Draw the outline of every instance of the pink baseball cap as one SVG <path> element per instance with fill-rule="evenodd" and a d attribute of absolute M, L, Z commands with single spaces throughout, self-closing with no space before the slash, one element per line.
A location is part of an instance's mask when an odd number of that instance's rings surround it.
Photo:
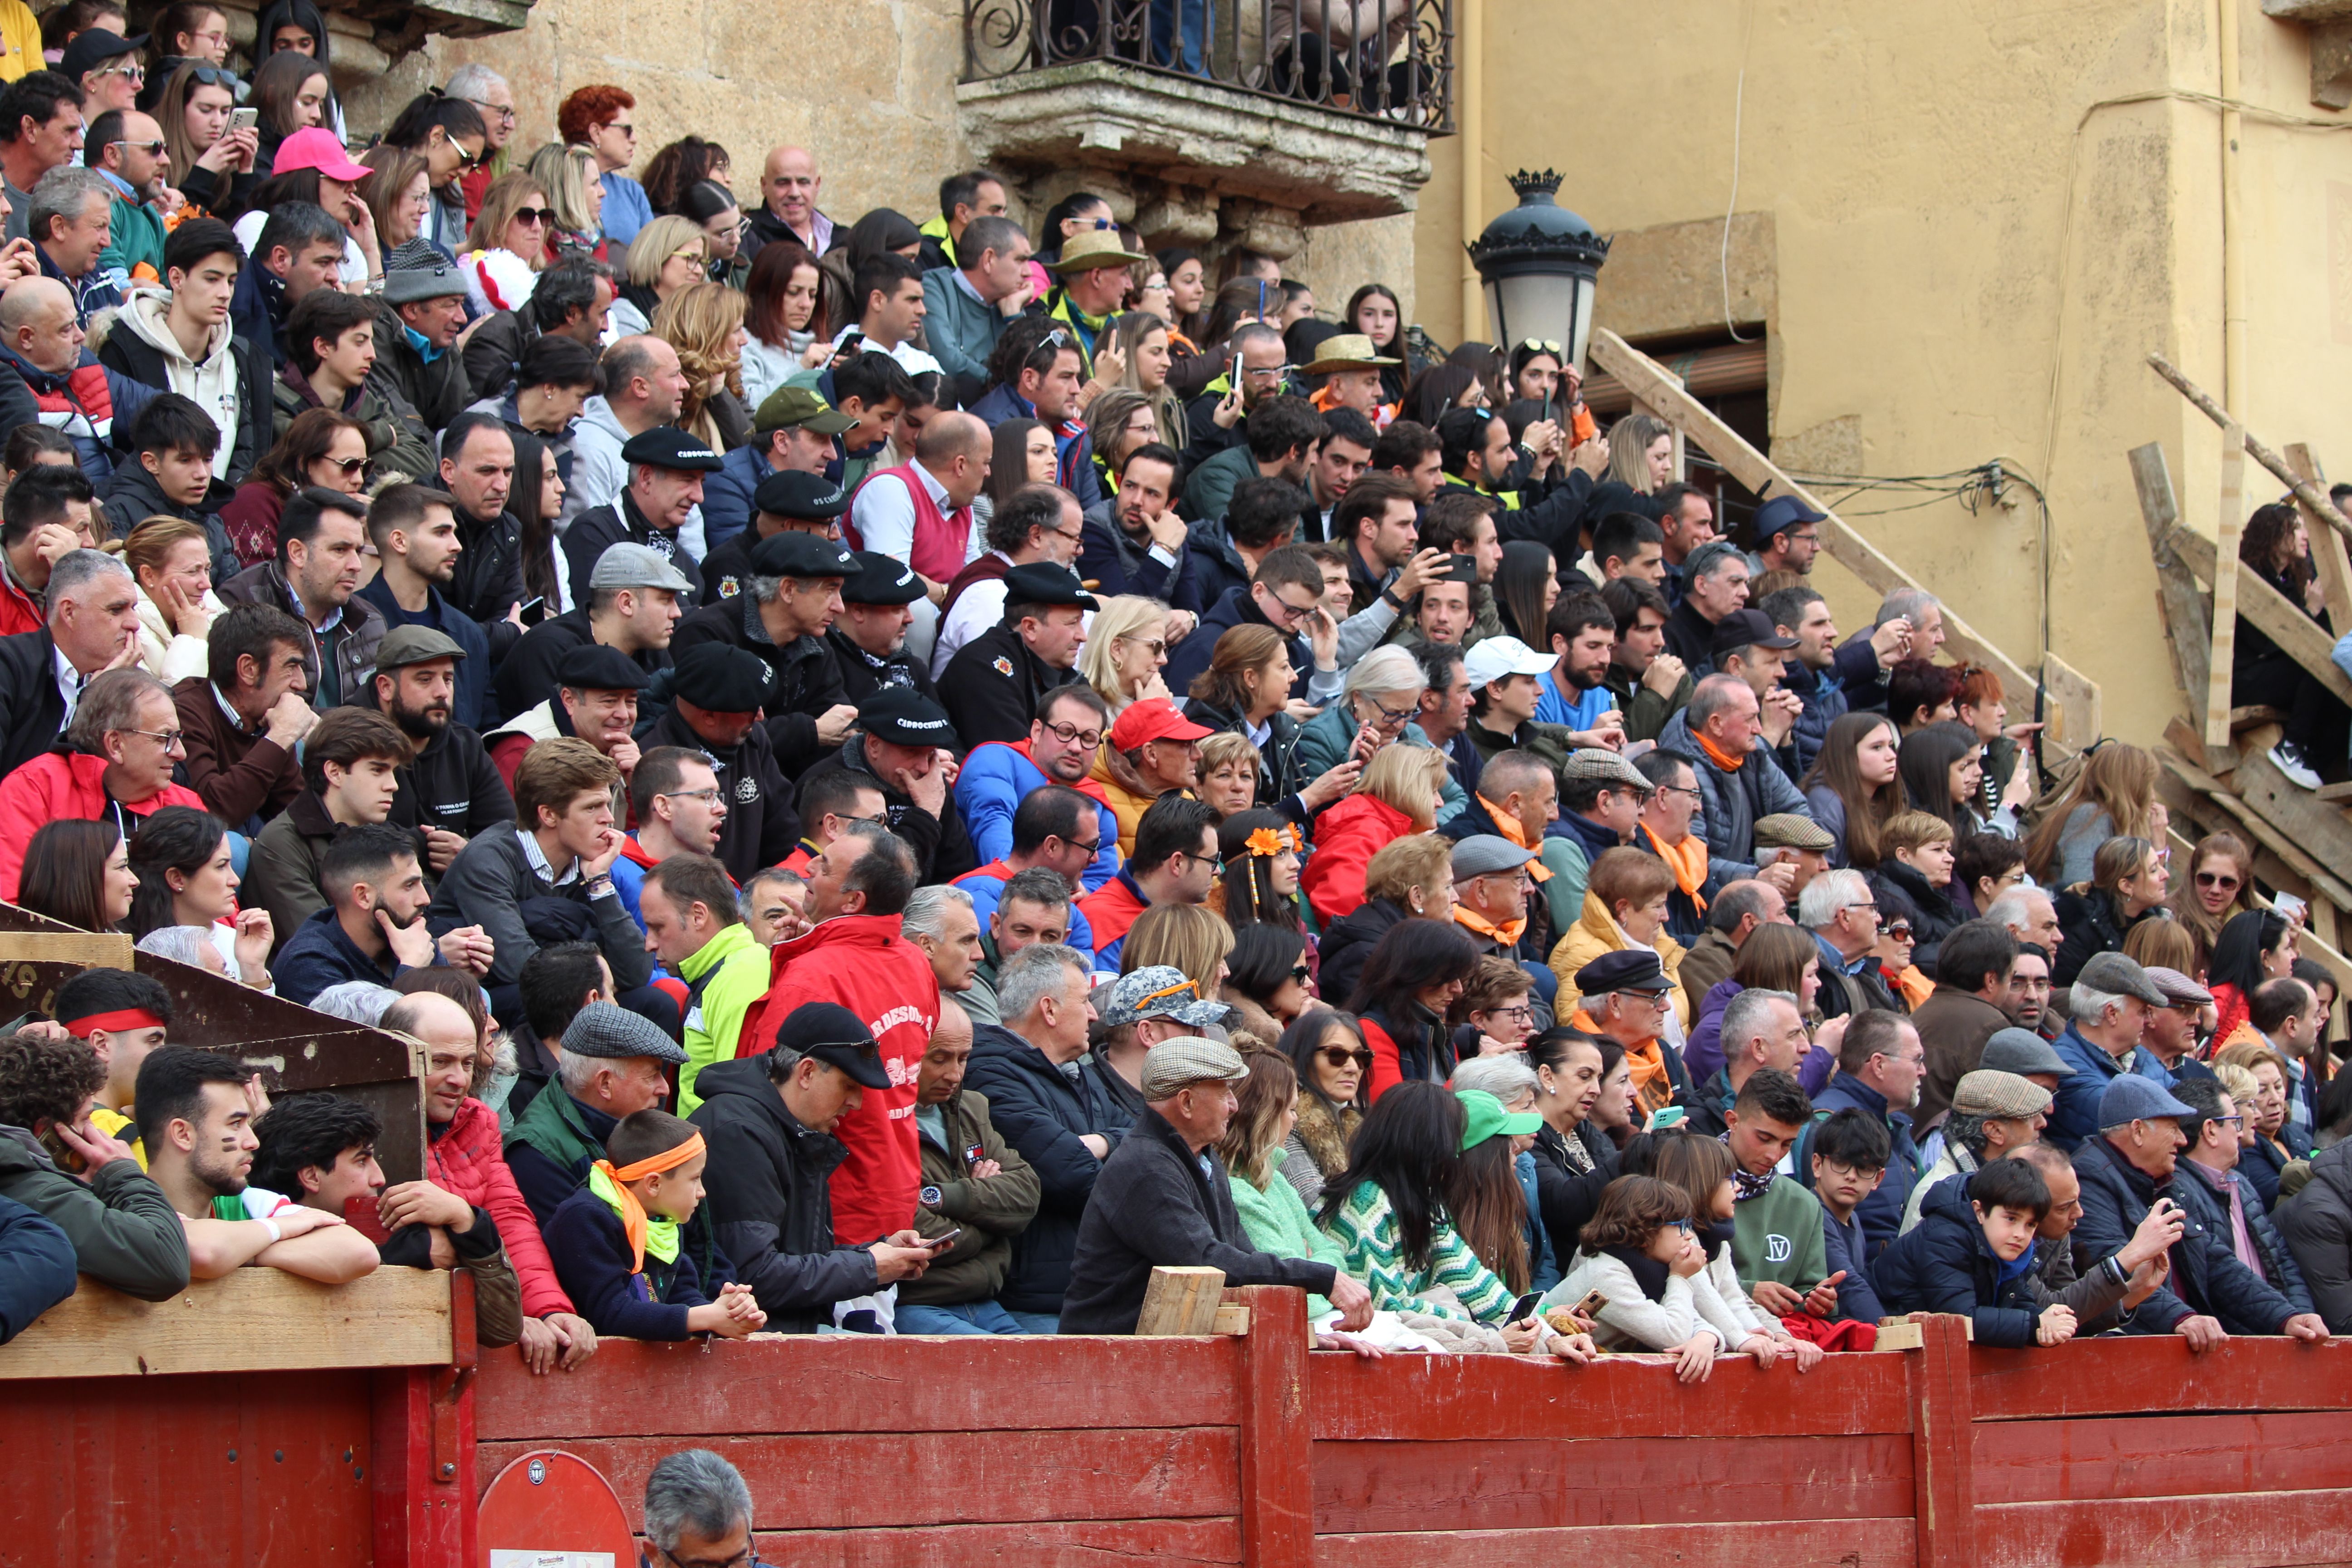
<path fill-rule="evenodd" d="M 300 130 L 285 138 L 279 146 L 272 164 L 274 174 L 279 174 L 313 168 L 325 176 L 347 183 L 359 183 L 373 173 L 368 167 L 352 159 L 334 132 L 320 126 Z"/>

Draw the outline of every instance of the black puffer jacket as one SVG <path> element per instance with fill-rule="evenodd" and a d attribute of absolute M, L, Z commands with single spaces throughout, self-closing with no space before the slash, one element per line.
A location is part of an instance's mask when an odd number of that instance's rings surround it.
<path fill-rule="evenodd" d="M 2001 1260 L 1990 1248 L 1966 1193 L 1967 1181 L 1948 1179 L 1930 1190 L 1922 1204 L 1919 1224 L 1890 1244 L 1870 1267 L 1871 1280 L 1886 1311 L 1896 1314 L 1919 1311 L 1969 1315 L 1977 1345 L 2020 1349 L 2035 1345 L 2039 1306 L 2025 1274 L 2000 1280 Z"/>
<path fill-rule="evenodd" d="M 2318 1311 L 2333 1333 L 2352 1333 L 2352 1142 L 2320 1152 L 2310 1162 L 2310 1181 L 2302 1190 L 2275 1207 L 2274 1222 L 2294 1258 Z"/>
<path fill-rule="evenodd" d="M 1913 963 L 1932 979 L 1936 974 L 1936 961 L 1941 940 L 1967 918 L 1945 889 L 1933 887 L 1922 872 L 1889 856 L 1867 875 L 1874 891 L 1891 887 L 1910 905 L 1914 928 Z"/>
<path fill-rule="evenodd" d="M 1318 993 L 1330 1007 L 1348 1008 L 1371 950 L 1391 927 L 1411 917 L 1411 911 L 1384 898 L 1373 898 L 1328 925 L 1318 941 Z"/>
<path fill-rule="evenodd" d="M 2253 1184 L 2233 1170 L 2227 1178 L 2236 1188 L 2251 1242 L 2264 1282 L 2289 1300 L 2298 1313 L 2315 1310 L 2314 1300 L 2294 1256 L 2282 1238 Z M 2184 1157 L 2179 1161 L 2170 1190 L 2175 1200 L 2235 1254 L 2227 1198 Z"/>

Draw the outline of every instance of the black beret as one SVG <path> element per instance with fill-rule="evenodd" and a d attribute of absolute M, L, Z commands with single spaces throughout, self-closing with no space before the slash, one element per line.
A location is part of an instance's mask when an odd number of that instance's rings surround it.
<path fill-rule="evenodd" d="M 1099 609 L 1099 602 L 1087 592 L 1080 579 L 1066 567 L 1045 562 L 1013 566 L 1003 577 L 1007 605 L 1076 605 L 1088 610 Z"/>
<path fill-rule="evenodd" d="M 859 569 L 859 562 L 845 547 L 809 533 L 788 530 L 759 542 L 751 552 L 751 570 L 760 576 L 807 579 L 852 577 Z"/>
<path fill-rule="evenodd" d="M 650 685 L 650 679 L 635 661 L 614 647 L 591 642 L 570 649 L 562 658 L 556 671 L 560 686 L 577 690 L 643 690 Z"/>
<path fill-rule="evenodd" d="M 907 605 L 925 596 L 926 589 L 920 578 L 910 567 L 895 558 L 874 552 L 858 552 L 856 556 L 857 574 L 846 582 L 841 595 L 845 603 L 872 605 Z"/>
<path fill-rule="evenodd" d="M 677 698 L 713 712 L 743 713 L 755 711 L 762 706 L 771 685 L 769 668 L 754 652 L 727 644 L 712 642 L 698 644 L 677 658 L 671 672 L 671 689 Z"/>

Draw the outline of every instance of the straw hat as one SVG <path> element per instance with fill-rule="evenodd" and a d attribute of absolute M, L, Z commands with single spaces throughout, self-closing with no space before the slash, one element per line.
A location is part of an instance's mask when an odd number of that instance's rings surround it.
<path fill-rule="evenodd" d="M 1087 230 L 1067 238 L 1058 260 L 1045 264 L 1048 270 L 1059 275 L 1116 266 L 1125 266 L 1146 262 L 1151 258 L 1124 249 L 1116 232 L 1108 230 Z"/>
<path fill-rule="evenodd" d="M 1303 374 L 1319 375 L 1349 371 L 1370 370 L 1398 365 L 1402 362 L 1395 358 L 1377 356 L 1371 340 L 1365 334 L 1343 333 L 1329 337 L 1319 347 L 1318 359 L 1303 367 Z"/>

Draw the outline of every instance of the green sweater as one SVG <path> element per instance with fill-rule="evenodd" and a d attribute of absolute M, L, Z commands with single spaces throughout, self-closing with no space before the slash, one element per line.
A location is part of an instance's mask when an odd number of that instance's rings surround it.
<path fill-rule="evenodd" d="M 1739 1280 L 1751 1289 L 1759 1281 L 1775 1281 L 1802 1292 L 1822 1280 L 1827 1272 L 1821 1204 L 1814 1194 L 1787 1176 L 1776 1176 L 1764 1195 L 1735 1205 L 1733 1252 Z"/>
<path fill-rule="evenodd" d="M 1367 1281 L 1377 1310 L 1412 1312 L 1458 1321 L 1465 1317 L 1499 1327 L 1514 1300 L 1507 1285 L 1476 1255 L 1441 1212 L 1433 1224 L 1426 1268 L 1416 1268 L 1404 1258 L 1393 1211 L 1381 1187 L 1364 1181 L 1321 1228 L 1339 1247 L 1344 1272 Z M 1424 1293 L 1441 1285 L 1449 1289 L 1459 1304 L 1429 1300 Z"/>
<path fill-rule="evenodd" d="M 1317 1229 L 1297 1189 L 1277 1173 L 1270 1173 L 1265 1188 L 1261 1188 L 1236 1171 L 1228 1174 L 1237 1215 L 1252 1245 L 1260 1251 L 1284 1257 L 1305 1258 L 1346 1270 L 1347 1263 L 1338 1245 Z M 1308 1295 L 1308 1314 L 1311 1321 L 1332 1310 L 1327 1297 Z"/>

